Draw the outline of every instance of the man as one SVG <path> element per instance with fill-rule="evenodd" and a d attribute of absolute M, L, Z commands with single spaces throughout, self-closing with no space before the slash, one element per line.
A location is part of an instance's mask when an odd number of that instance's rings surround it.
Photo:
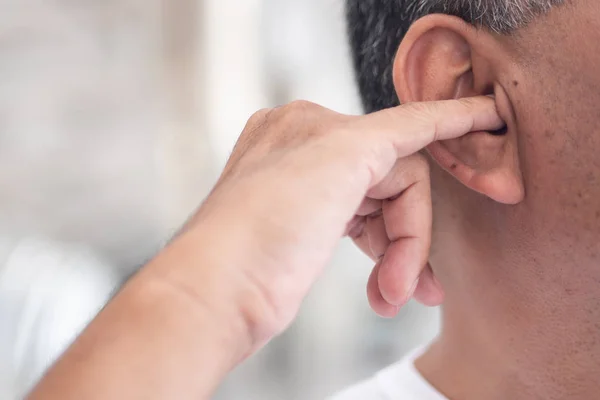
<path fill-rule="evenodd" d="M 600 136 L 598 131 L 600 95 L 599 50 L 600 5 L 595 0 L 347 0 L 348 19 L 353 56 L 366 111 L 370 112 L 408 102 L 446 99 L 483 94 L 495 94 L 499 113 L 508 126 L 496 135 L 472 135 L 433 144 L 428 149 L 431 171 L 434 221 L 430 265 L 440 287 L 436 295 L 414 296 L 429 305 L 443 303 L 442 333 L 422 355 L 420 351 L 364 383 L 348 390 L 335 399 L 447 399 L 591 399 L 600 397 L 600 184 Z M 373 259 L 378 258 L 378 246 L 371 245 Z"/>
<path fill-rule="evenodd" d="M 595 200 L 599 194 L 595 105 L 599 103 L 596 41 L 600 12 L 591 0 L 581 0 L 551 7 L 513 0 L 504 7 L 483 1 L 448 3 L 440 7 L 473 19 L 472 23 L 447 15 L 427 16 L 415 22 L 402 40 L 402 20 L 392 4 L 361 2 L 353 15 L 367 14 L 354 39 L 379 31 L 374 40 L 362 42 L 358 58 L 370 87 L 391 86 L 401 102 L 491 94 L 496 97 L 409 105 L 353 119 L 303 103 L 259 113 L 249 123 L 219 184 L 183 233 L 126 285 L 35 389 L 30 398 L 207 398 L 228 371 L 289 324 L 306 292 L 328 260 L 344 228 L 378 261 L 367 287 L 371 304 L 380 314 L 393 315 L 411 294 L 427 304 L 439 304 L 445 294 L 443 330 L 439 340 L 415 363 L 402 364 L 342 397 L 368 399 L 594 399 L 599 392 L 598 329 L 599 273 L 597 263 L 600 210 Z M 426 146 L 430 158 L 435 218 L 430 267 L 423 269 L 429 249 L 429 171 L 415 152 Z M 378 68 L 371 64 L 373 55 L 386 55 Z M 398 57 L 385 42 L 395 36 Z M 423 2 L 422 13 L 436 8 Z M 380 35 L 389 25 L 390 35 Z"/>

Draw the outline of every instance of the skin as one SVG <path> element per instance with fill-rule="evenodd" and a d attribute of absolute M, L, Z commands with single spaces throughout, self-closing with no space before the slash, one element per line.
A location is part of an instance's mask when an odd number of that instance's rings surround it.
<path fill-rule="evenodd" d="M 406 203 L 395 217 L 377 197 L 369 198 L 371 183 L 355 186 L 357 170 L 326 180 L 319 160 L 336 158 L 340 151 L 318 154 L 328 148 L 318 145 L 308 151 L 295 148 L 313 135 L 299 126 L 315 120 L 300 114 L 279 126 L 278 135 L 294 134 L 284 146 L 268 147 L 280 142 L 265 134 L 269 123 L 253 130 L 261 133 L 241 146 L 254 149 L 254 168 L 275 172 L 257 174 L 270 179 L 240 178 L 248 168 L 234 156 L 234 172 L 218 187 L 184 235 L 152 263 L 115 300 L 43 381 L 31 398 L 76 398 L 113 397 L 127 390 L 131 398 L 206 398 L 230 368 L 290 323 L 305 292 L 329 257 L 331 246 L 347 226 L 361 248 L 379 262 L 368 285 L 369 301 L 380 314 L 391 316 L 410 294 L 416 275 L 420 277 L 414 296 L 429 305 L 444 301 L 442 336 L 416 364 L 426 379 L 450 399 L 593 399 L 600 392 L 599 287 L 600 184 L 599 135 L 595 135 L 600 99 L 599 51 L 600 10 L 593 0 L 576 0 L 508 36 L 495 35 L 446 16 L 429 16 L 415 23 L 399 48 L 394 70 L 395 89 L 403 103 L 495 93 L 497 111 L 508 126 L 506 135 L 498 137 L 477 133 L 428 145 L 434 221 L 429 269 L 416 262 L 422 256 L 423 241 L 413 246 L 412 262 L 395 262 L 412 253 L 401 248 L 385 228 L 400 229 L 411 205 Z M 255 226 L 250 237 L 219 238 L 220 224 Z M 293 175 L 276 162 L 276 154 L 299 154 Z M 405 168 L 414 173 L 412 182 L 423 180 L 423 162 L 415 161 L 419 166 Z M 316 172 L 307 183 L 296 178 L 305 167 Z M 331 146 L 344 149 L 349 139 L 337 137 Z M 370 171 L 355 153 L 350 164 Z M 331 199 L 351 186 L 362 190 Z M 324 192 L 312 192 L 315 182 L 322 182 Z M 321 114 L 315 126 L 330 127 Z M 198 250 L 198 243 L 210 243 L 205 252 Z M 352 217 L 358 210 L 370 218 Z M 370 147 L 363 155 L 373 160 Z M 322 194 L 305 199 L 308 192 Z M 148 342 L 163 344 L 149 348 Z M 395 257 L 387 256 L 393 246 Z M 337 226 L 337 235 L 328 229 Z"/>
<path fill-rule="evenodd" d="M 501 117 L 507 122 L 508 132 L 500 137 L 472 135 L 427 146 L 431 169 L 434 222 L 430 265 L 445 294 L 442 335 L 416 366 L 435 387 L 450 399 L 592 399 L 600 394 L 600 257 L 600 186 L 598 182 L 600 175 L 600 137 L 596 132 L 599 118 L 600 86 L 598 41 L 600 37 L 600 9 L 593 0 L 579 0 L 554 10 L 512 35 L 497 35 L 475 28 L 450 16 L 429 16 L 415 23 L 400 46 L 394 69 L 396 89 L 401 101 L 424 101 L 494 92 Z"/>
<path fill-rule="evenodd" d="M 139 272 L 97 317 L 30 394 L 29 399 L 207 399 L 229 371 L 289 325 L 309 289 L 328 262 L 340 238 L 349 231 L 364 246 L 364 239 L 386 237 L 387 246 L 376 249 L 382 257 L 368 285 L 370 300 L 379 313 L 392 316 L 412 294 L 415 281 L 420 276 L 418 289 L 424 297 L 433 296 L 438 289 L 426 264 L 431 232 L 431 213 L 428 165 L 416 152 L 436 140 L 456 138 L 470 132 L 497 129 L 503 125 L 492 97 L 480 97 L 442 102 L 412 104 L 362 117 L 345 116 L 309 103 L 299 102 L 277 109 L 260 111 L 249 121 L 217 186 L 179 237 Z M 393 228 L 381 233 L 382 225 L 369 223 L 368 219 L 383 220 Z"/>

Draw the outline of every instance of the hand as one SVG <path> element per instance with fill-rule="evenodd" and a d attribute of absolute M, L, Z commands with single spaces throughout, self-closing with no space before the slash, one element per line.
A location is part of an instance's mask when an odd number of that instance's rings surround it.
<path fill-rule="evenodd" d="M 153 398 L 209 398 L 227 373 L 245 357 L 289 325 L 309 289 L 328 262 L 340 238 L 348 232 L 378 262 L 368 285 L 371 304 L 381 314 L 392 315 L 410 296 L 417 277 L 431 280 L 425 267 L 430 243 L 431 213 L 427 164 L 415 153 L 434 141 L 457 137 L 471 131 L 494 130 L 502 126 L 491 97 L 433 103 L 411 104 L 361 117 L 344 116 L 309 103 L 299 102 L 277 109 L 261 111 L 252 117 L 240 138 L 218 184 L 182 234 L 137 273 L 92 322 L 28 397 L 32 399 Z"/>
<path fill-rule="evenodd" d="M 330 259 L 340 238 L 348 232 L 361 248 L 377 262 L 368 284 L 368 294 L 371 305 L 380 315 L 391 316 L 413 295 L 418 279 L 422 299 L 431 302 L 432 275 L 427 266 L 431 226 L 431 207 L 428 164 L 417 152 L 434 141 L 454 138 L 472 131 L 493 130 L 503 126 L 491 97 L 482 97 L 431 103 L 409 104 L 365 116 L 346 116 L 307 102 L 296 102 L 280 108 L 259 111 L 248 122 L 217 185 L 188 228 L 209 232 L 210 246 L 217 256 L 227 260 L 218 273 L 226 275 L 231 285 L 238 285 L 244 293 L 251 293 L 252 299 L 244 297 L 240 308 L 256 343 L 261 344 L 284 329 L 292 321 L 304 297 Z"/>

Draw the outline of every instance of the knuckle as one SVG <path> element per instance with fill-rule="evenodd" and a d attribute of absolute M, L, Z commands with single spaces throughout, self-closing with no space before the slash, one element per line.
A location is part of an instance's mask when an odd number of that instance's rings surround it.
<path fill-rule="evenodd" d="M 263 124 L 267 121 L 269 114 L 274 110 L 269 108 L 265 108 L 260 110 L 259 110 L 253 114 L 252 115 L 249 119 L 247 125 L 249 127 L 254 127 L 259 126 Z"/>
<path fill-rule="evenodd" d="M 311 110 L 320 107 L 316 105 L 316 104 L 309 101 L 303 100 L 296 100 L 288 104 L 287 108 L 290 110 L 303 112 Z"/>
<path fill-rule="evenodd" d="M 318 105 L 314 103 L 304 100 L 297 100 L 288 104 L 281 109 L 281 115 L 286 119 L 290 119 L 292 120 L 300 118 L 304 118 L 308 115 L 314 113 L 320 112 L 322 108 Z"/>
<path fill-rule="evenodd" d="M 404 111 L 414 116 L 418 117 L 422 117 L 427 116 L 431 114 L 431 108 L 434 106 L 430 103 L 418 102 L 408 102 L 410 103 L 405 103 L 402 107 Z"/>
<path fill-rule="evenodd" d="M 471 98 L 460 98 L 455 100 L 457 104 L 459 104 L 469 109 L 473 107 L 476 104 L 475 99 Z"/>
<path fill-rule="evenodd" d="M 431 135 L 431 141 L 435 141 L 438 134 L 438 116 L 443 105 L 437 102 L 417 102 L 415 103 L 407 103 L 404 108 L 405 111 L 408 117 L 418 124 L 420 130 L 427 132 Z"/>
<path fill-rule="evenodd" d="M 278 110 L 277 114 L 273 122 L 282 128 L 289 129 L 296 134 L 300 134 L 305 138 L 317 136 L 321 136 L 325 133 L 331 131 L 332 125 L 335 118 L 329 113 L 327 109 L 314 103 L 303 100 L 298 100 L 290 103 Z"/>
<path fill-rule="evenodd" d="M 311 106 L 309 102 L 301 100 L 297 100 L 287 104 L 279 108 L 273 118 L 273 122 L 280 126 L 284 126 L 285 127 L 297 125 L 306 118 L 307 115 Z"/>

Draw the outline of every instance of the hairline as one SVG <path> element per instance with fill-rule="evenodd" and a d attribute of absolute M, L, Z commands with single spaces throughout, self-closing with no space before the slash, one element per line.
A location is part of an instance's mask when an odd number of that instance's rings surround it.
<path fill-rule="evenodd" d="M 349 36 L 355 72 L 365 112 L 372 112 L 398 105 L 398 100 L 393 89 L 392 66 L 395 53 L 401 41 L 412 24 L 426 15 L 441 14 L 457 16 L 478 29 L 506 36 L 518 35 L 521 29 L 556 6 L 571 2 L 567 0 L 519 0 L 515 2 L 510 0 L 346 0 L 346 8 Z M 519 7 L 518 16 L 513 15 L 508 21 L 506 16 L 511 13 L 507 8 L 512 6 Z M 496 8 L 490 11 L 495 15 L 491 17 L 481 10 L 487 11 L 491 8 Z M 480 14 L 475 14 L 478 9 Z"/>

